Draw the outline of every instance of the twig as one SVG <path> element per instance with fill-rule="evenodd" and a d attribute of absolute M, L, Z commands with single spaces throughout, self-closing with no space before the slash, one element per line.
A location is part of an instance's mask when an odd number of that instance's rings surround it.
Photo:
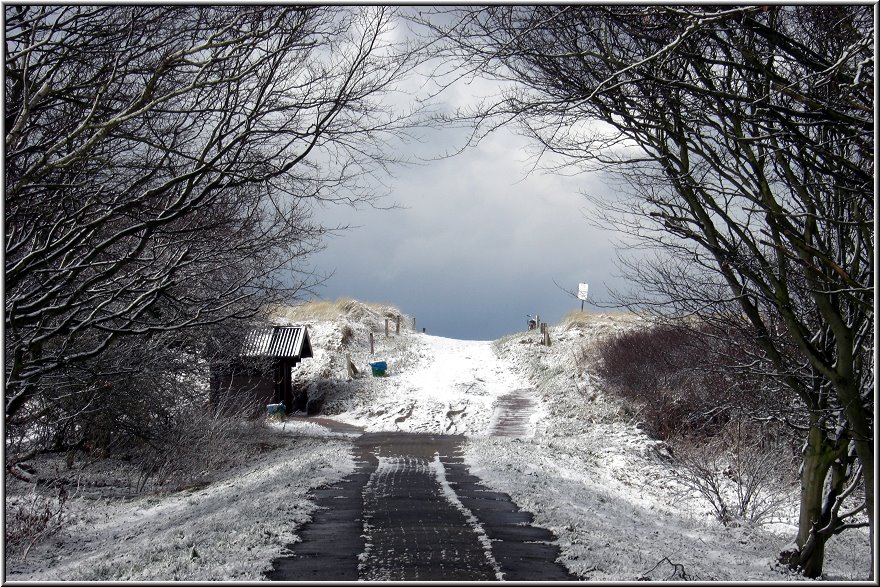
<path fill-rule="evenodd" d="M 681 580 L 687 580 L 688 576 L 685 571 L 683 565 L 677 563 L 673 563 L 668 557 L 663 557 L 650 569 L 644 572 L 640 578 L 646 578 L 647 575 L 658 567 L 661 563 L 666 562 L 673 566 L 673 571 L 667 579 L 667 580 L 671 580 L 679 573 Z"/>

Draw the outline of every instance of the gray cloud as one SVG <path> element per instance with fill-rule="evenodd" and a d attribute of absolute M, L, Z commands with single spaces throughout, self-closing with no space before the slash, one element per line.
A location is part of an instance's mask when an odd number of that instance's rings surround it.
<path fill-rule="evenodd" d="M 327 249 L 311 258 L 317 270 L 336 272 L 319 294 L 326 299 L 349 296 L 368 301 L 393 303 L 417 318 L 417 325 L 434 334 L 469 339 L 491 339 L 525 328 L 526 314 L 541 313 L 542 320 L 553 323 L 570 310 L 579 308 L 581 303 L 555 286 L 553 280 L 574 291 L 579 281 L 589 281 L 591 298 L 605 296 L 604 282 L 615 283 L 611 234 L 588 225 L 580 210 L 588 204 L 579 192 L 611 189 L 595 175 L 564 177 L 536 172 L 526 176 L 525 140 L 504 128 L 460 155 L 426 164 L 396 170 L 396 178 L 388 181 L 392 198 L 405 208 L 389 210 L 330 208 L 319 211 L 318 218 L 327 223 L 348 223 L 361 226 L 327 241 Z M 440 153 L 449 141 L 441 132 L 424 148 Z"/>

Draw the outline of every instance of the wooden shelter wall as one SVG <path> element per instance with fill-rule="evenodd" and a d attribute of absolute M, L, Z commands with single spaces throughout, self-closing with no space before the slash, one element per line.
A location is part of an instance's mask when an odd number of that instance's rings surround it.
<path fill-rule="evenodd" d="M 218 378 L 218 384 L 216 392 L 212 393 L 212 398 L 215 404 L 224 414 L 245 413 L 249 415 L 258 416 L 265 414 L 267 404 L 275 403 L 275 384 L 272 372 L 265 374 L 247 374 L 223 375 Z"/>

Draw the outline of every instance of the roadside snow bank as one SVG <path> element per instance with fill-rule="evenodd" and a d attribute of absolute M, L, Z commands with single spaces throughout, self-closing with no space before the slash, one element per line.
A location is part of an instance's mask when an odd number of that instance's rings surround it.
<path fill-rule="evenodd" d="M 285 545 L 298 541 L 297 529 L 310 520 L 315 507 L 308 495 L 309 490 L 335 481 L 355 470 L 347 441 L 329 437 L 313 438 L 269 433 L 266 439 L 268 451 L 255 458 L 250 464 L 211 484 L 165 496 L 147 496 L 129 500 L 88 501 L 74 497 L 70 504 L 74 520 L 52 539 L 33 548 L 25 561 L 6 560 L 6 580 L 148 581 L 167 580 L 263 580 L 262 572 L 271 568 L 271 560 L 286 551 Z"/>
<path fill-rule="evenodd" d="M 627 418 L 624 407 L 615 396 L 606 393 L 591 366 L 604 336 L 642 326 L 639 320 L 626 315 L 602 314 L 550 328 L 551 347 L 540 345 L 540 334 L 535 331 L 508 336 L 496 342 L 497 353 L 533 388 L 545 411 L 532 438 L 469 438 L 464 456 L 474 475 L 490 488 L 508 493 L 521 508 L 535 514 L 535 524 L 552 530 L 559 538 L 561 560 L 572 572 L 587 579 L 604 581 L 677 580 L 763 581 L 800 579 L 778 565 L 774 557 L 795 533 L 796 508 L 771 528 L 725 527 L 715 521 L 707 507 L 697 501 L 675 501 L 681 489 L 670 477 L 671 456 L 665 443 L 650 438 Z M 843 580 L 864 579 L 868 571 L 867 533 L 853 531 L 834 538 L 829 544 L 825 577 Z"/>

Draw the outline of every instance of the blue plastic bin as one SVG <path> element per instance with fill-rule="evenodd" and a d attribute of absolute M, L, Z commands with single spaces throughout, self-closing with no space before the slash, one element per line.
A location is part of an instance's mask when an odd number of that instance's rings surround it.
<path fill-rule="evenodd" d="M 267 404 L 267 415 L 286 415 L 286 407 L 284 403 L 279 403 L 277 404 Z"/>
<path fill-rule="evenodd" d="M 384 376 L 387 368 L 387 363 L 384 361 L 379 361 L 377 362 L 371 362 L 370 364 L 373 376 L 377 377 Z"/>

